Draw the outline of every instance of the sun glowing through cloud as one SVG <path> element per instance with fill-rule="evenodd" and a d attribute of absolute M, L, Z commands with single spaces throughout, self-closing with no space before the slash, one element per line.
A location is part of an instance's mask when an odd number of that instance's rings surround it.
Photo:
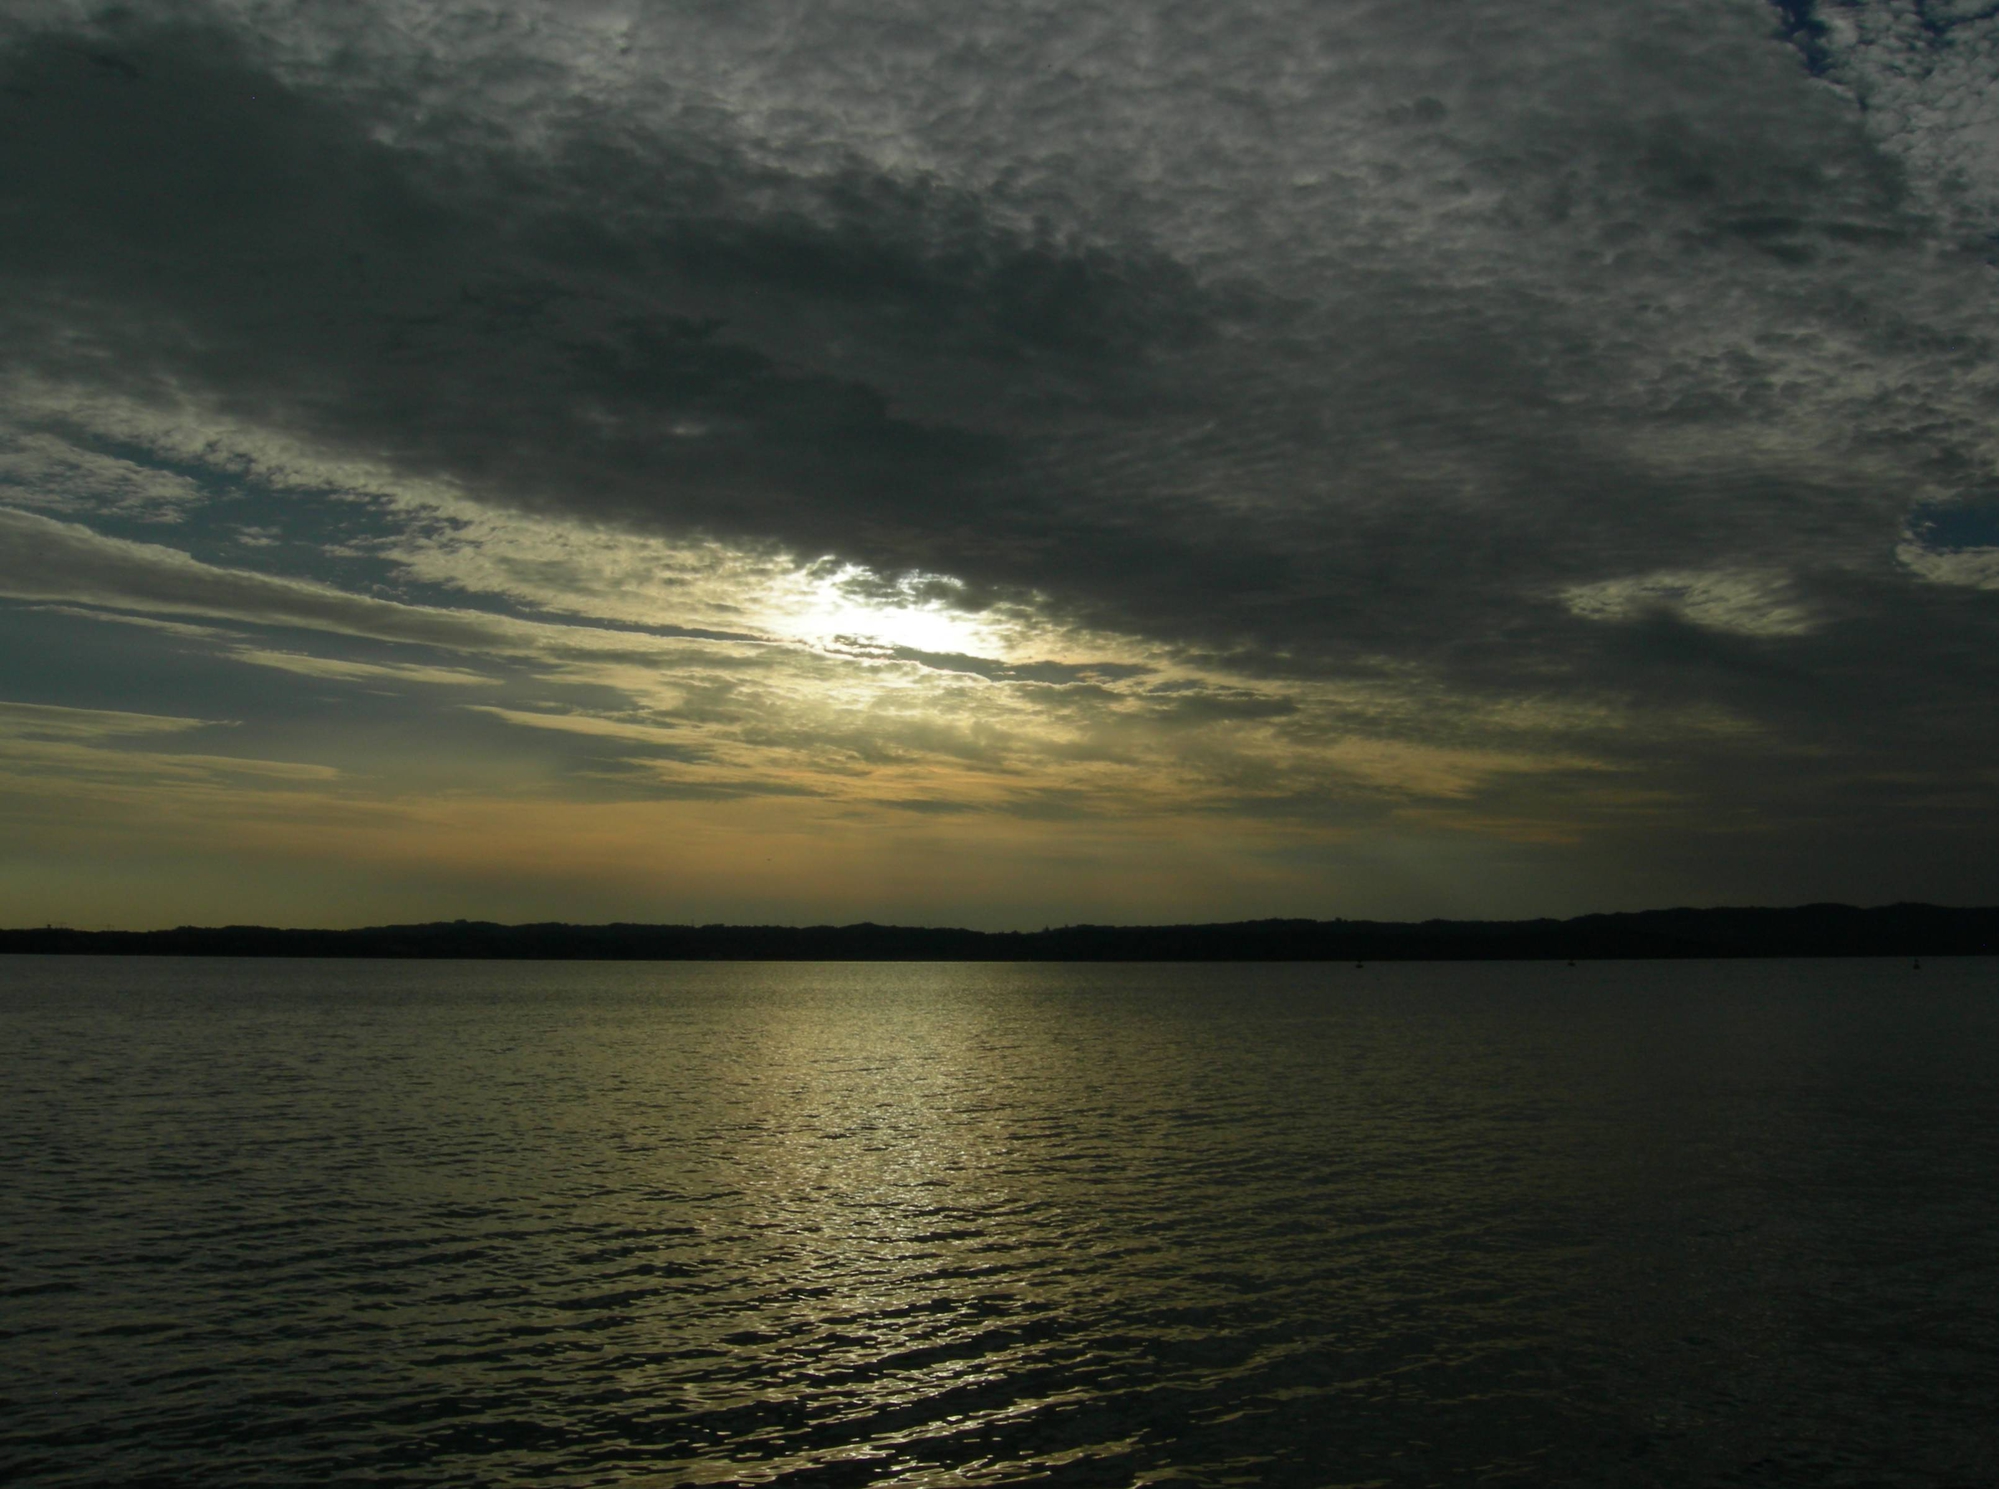
<path fill-rule="evenodd" d="M 1000 657 L 1006 649 L 1003 635 L 980 616 L 952 605 L 947 597 L 963 590 L 960 582 L 945 575 L 913 574 L 890 582 L 859 565 L 823 559 L 799 572 L 772 596 L 767 626 L 775 633 L 822 650 L 846 653 L 901 649 L 924 653 Z"/>

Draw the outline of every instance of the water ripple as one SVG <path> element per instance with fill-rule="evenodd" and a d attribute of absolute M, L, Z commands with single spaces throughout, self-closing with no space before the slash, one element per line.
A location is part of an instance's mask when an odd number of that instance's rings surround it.
<path fill-rule="evenodd" d="M 1884 964 L 1587 967 L 1170 967 L 454 965 L 14 960 L 1 966 L 0 1475 L 13 1483 L 761 1485 L 1690 1483 L 1955 1485 L 1999 1481 L 1989 1405 L 1999 1378 L 1999 988 L 1986 961 L 1927 969 L 1920 998 Z"/>

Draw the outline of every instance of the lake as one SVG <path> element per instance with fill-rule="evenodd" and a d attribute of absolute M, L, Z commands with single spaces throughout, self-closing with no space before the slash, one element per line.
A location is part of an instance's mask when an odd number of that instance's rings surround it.
<path fill-rule="evenodd" d="M 0 958 L 0 1478 L 14 1484 L 1101 1485 L 1976 1485 L 1999 1477 L 1999 961 L 1280 965 L 453 963 Z"/>

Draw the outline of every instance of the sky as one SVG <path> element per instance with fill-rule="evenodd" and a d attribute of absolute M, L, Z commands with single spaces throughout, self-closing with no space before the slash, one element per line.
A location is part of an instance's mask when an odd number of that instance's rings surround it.
<path fill-rule="evenodd" d="M 345 925 L 434 919 L 1040 925 L 1265 917 L 1516 917 L 1673 905 L 1999 900 L 1999 9 L 1981 0 L 1238 0 L 872 0 L 11 4 L 0 18 L 0 923 Z"/>

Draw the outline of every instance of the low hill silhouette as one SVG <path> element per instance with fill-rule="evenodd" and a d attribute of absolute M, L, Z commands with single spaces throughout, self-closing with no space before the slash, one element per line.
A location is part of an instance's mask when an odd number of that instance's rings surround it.
<path fill-rule="evenodd" d="M 147 931 L 85 931 L 54 927 L 0 931 L 0 953 L 579 960 L 1308 961 L 1481 960 L 1973 955 L 1999 954 L 1999 908 L 1953 908 L 1911 903 L 1872 908 L 1816 904 L 1792 908 L 1685 908 L 1583 916 L 1565 920 L 1400 922 L 1275 919 L 1219 924 L 1140 926 L 1073 925 L 1026 933 L 877 925 L 769 926 L 447 922 L 337 930 L 226 926 Z"/>

